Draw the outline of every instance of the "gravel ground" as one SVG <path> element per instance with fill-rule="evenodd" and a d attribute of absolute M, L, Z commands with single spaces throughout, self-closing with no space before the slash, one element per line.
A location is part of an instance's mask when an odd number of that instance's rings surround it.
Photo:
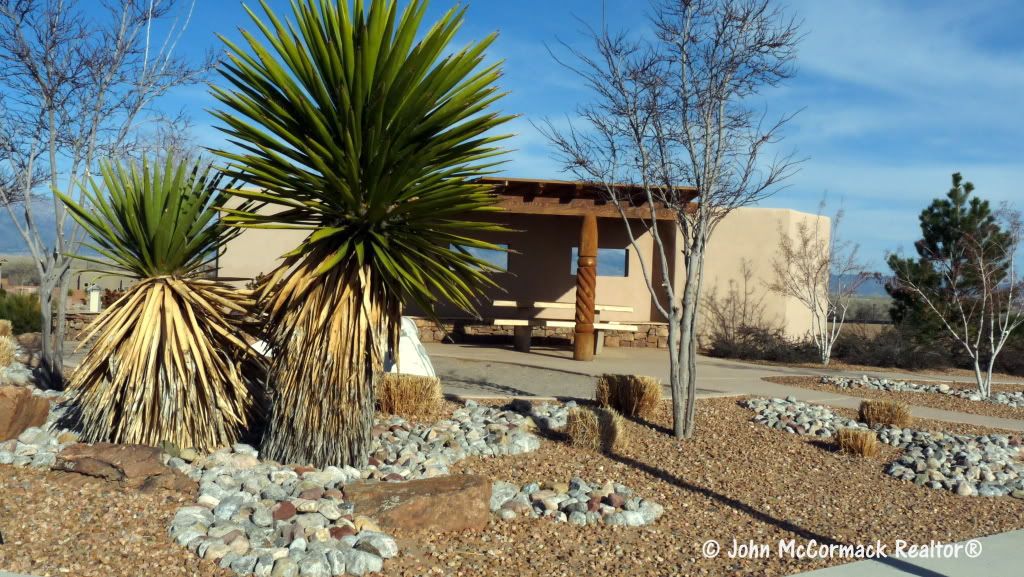
<path fill-rule="evenodd" d="M 774 431 L 750 422 L 752 413 L 738 406 L 735 398 L 698 401 L 696 439 L 676 442 L 662 431 L 671 423 L 667 403 L 651 423 L 657 430 L 631 422 L 626 425 L 633 438 L 631 447 L 615 457 L 575 451 L 556 438 L 544 443 L 538 452 L 499 460 L 471 459 L 457 465 L 454 472 L 475 472 L 515 482 L 562 480 L 576 474 L 595 481 L 609 479 L 629 485 L 637 494 L 665 504 L 666 514 L 654 525 L 640 528 L 576 527 L 539 520 L 531 521 L 493 522 L 484 533 L 454 536 L 411 533 L 397 534 L 406 553 L 388 563 L 387 574 L 407 576 L 430 574 L 457 576 L 498 575 L 550 576 L 603 575 L 786 575 L 839 562 L 780 559 L 773 554 L 778 539 L 873 543 L 876 538 L 891 544 L 897 539 L 919 542 L 957 540 L 1024 527 L 1024 500 L 965 498 L 904 483 L 883 474 L 883 465 L 898 453 L 890 450 L 872 461 L 838 455 L 819 441 Z M 760 560 L 704 559 L 700 545 L 714 538 L 727 547 L 734 538 L 772 544 L 773 558 Z M 961 432 L 990 432 L 980 428 L 936 426 Z"/>
<path fill-rule="evenodd" d="M 147 494 L 119 489 L 115 486 L 76 475 L 0 466 L 0 528 L 5 544 L 0 545 L 0 569 L 39 576 L 109 577 L 150 575 L 164 577 L 234 577 L 233 573 L 201 560 L 186 549 L 176 545 L 168 535 L 167 528 L 175 510 L 186 503 L 187 498 L 169 493 Z"/>
<path fill-rule="evenodd" d="M 866 373 L 870 374 L 882 372 L 897 373 L 903 375 L 915 375 L 921 379 L 948 381 L 952 378 L 973 380 L 975 376 L 973 370 L 956 368 L 909 369 L 892 366 L 867 365 L 848 363 L 832 359 L 827 368 L 831 371 L 842 371 Z M 820 362 L 778 362 L 755 359 L 728 359 L 740 362 L 768 366 L 794 368 L 805 368 L 819 371 L 823 368 Z M 1024 376 L 994 371 L 993 376 L 996 380 L 1011 382 L 1015 381 L 1024 384 Z"/>
<path fill-rule="evenodd" d="M 923 406 L 952 411 L 1020 420 L 1024 418 L 1024 407 L 1015 407 L 987 402 L 969 400 L 939 393 L 886 391 L 864 388 L 855 388 L 843 389 L 833 385 L 821 383 L 818 377 L 765 377 L 765 381 L 863 398 L 901 401 L 911 405 Z M 994 384 L 992 392 L 1024 391 L 1024 385 Z M 974 390 L 973 386 L 951 385 L 951 387 Z"/>
<path fill-rule="evenodd" d="M 649 425 L 627 422 L 632 444 L 618 455 L 605 456 L 573 450 L 554 434 L 534 453 L 491 459 L 472 458 L 453 466 L 453 473 L 472 472 L 511 482 L 564 481 L 577 474 L 595 482 L 613 480 L 631 487 L 637 495 L 664 504 L 666 514 L 652 526 L 638 528 L 598 526 L 579 527 L 542 519 L 494 520 L 483 532 L 452 535 L 397 532 L 403 554 L 385 563 L 385 575 L 507 576 L 648 575 L 783 575 L 828 565 L 829 561 L 778 559 L 773 552 L 778 539 L 848 542 L 957 540 L 1024 527 L 1024 501 L 1008 498 L 966 498 L 897 481 L 883 474 L 883 467 L 896 453 L 894 449 L 871 461 L 836 454 L 819 441 L 775 431 L 750 422 L 751 412 L 737 405 L 737 399 L 710 399 L 697 402 L 697 438 L 679 442 L 666 435 L 671 416 L 667 402 Z M 0 466 L 0 528 L 7 543 L 0 546 L 0 568 L 40 575 L 116 576 L 120 575 L 225 576 L 225 572 L 173 544 L 167 534 L 168 521 L 179 504 L 177 496 L 135 494 L 65 474 L 39 472 Z M 717 538 L 727 550 L 733 538 L 772 544 L 772 558 L 759 560 L 704 559 L 701 553 L 702 542 Z M 933 423 L 937 427 L 956 432 L 991 432 L 983 428 Z"/>

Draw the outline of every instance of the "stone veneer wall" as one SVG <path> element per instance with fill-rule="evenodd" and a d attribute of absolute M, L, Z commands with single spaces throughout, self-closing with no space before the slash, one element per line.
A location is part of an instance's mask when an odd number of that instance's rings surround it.
<path fill-rule="evenodd" d="M 414 318 L 420 330 L 420 338 L 422 342 L 497 342 L 510 343 L 513 335 L 513 327 L 488 325 L 472 319 L 443 319 L 440 326 L 428 319 Z M 668 326 L 663 323 L 631 323 L 638 327 L 637 332 L 625 331 L 602 331 L 605 346 L 610 347 L 667 348 Z M 532 334 L 534 344 L 571 344 L 573 340 L 573 328 L 564 327 L 534 327 Z"/>
<path fill-rule="evenodd" d="M 95 320 L 99 313 L 94 313 L 83 312 L 79 313 L 66 313 L 67 331 L 67 340 L 78 341 L 90 324 Z"/>

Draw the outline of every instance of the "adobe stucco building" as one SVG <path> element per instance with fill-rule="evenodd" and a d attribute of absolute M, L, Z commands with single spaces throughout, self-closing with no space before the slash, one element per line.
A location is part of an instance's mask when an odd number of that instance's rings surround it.
<path fill-rule="evenodd" d="M 514 333 L 540 339 L 572 341 L 576 308 L 576 253 L 585 216 L 596 217 L 598 254 L 595 298 L 599 346 L 666 347 L 666 326 L 647 289 L 641 263 L 645 263 L 656 286 L 667 276 L 681 289 L 683 271 L 680 237 L 670 214 L 658 223 L 658 231 L 666 246 L 668 268 L 656 257 L 652 233 L 643 233 L 632 246 L 618 209 L 604 202 L 600 192 L 575 182 L 510 179 L 489 179 L 505 212 L 487 214 L 487 219 L 504 224 L 511 232 L 480 234 L 483 239 L 508 248 L 508 253 L 481 254 L 505 270 L 494 277 L 498 286 L 479 300 L 479 318 L 473 318 L 450 306 L 441 304 L 436 312 L 444 322 L 439 328 L 419 318 L 422 340 L 483 340 L 511 342 Z M 787 209 L 744 208 L 735 211 L 719 224 L 706 255 L 704 294 L 725 296 L 731 283 L 742 283 L 744 262 L 749 266 L 749 286 L 761 304 L 764 320 L 780 327 L 790 336 L 804 336 L 810 328 L 810 313 L 796 300 L 769 294 L 764 285 L 770 279 L 772 259 L 776 257 L 781 235 L 795 236 L 798 222 L 808 221 L 819 226 L 827 239 L 829 220 Z M 305 231 L 248 229 L 229 244 L 219 261 L 219 276 L 229 278 L 251 278 L 274 269 L 280 255 L 294 248 L 304 237 Z M 650 217 L 650 210 L 642 205 L 629 214 L 638 218 Z M 409 310 L 406 314 L 418 317 L 422 311 Z M 637 219 L 634 230 L 644 230 Z"/>

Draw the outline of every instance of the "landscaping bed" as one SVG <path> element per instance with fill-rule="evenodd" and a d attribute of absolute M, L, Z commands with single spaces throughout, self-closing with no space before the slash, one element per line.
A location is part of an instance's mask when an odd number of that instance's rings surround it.
<path fill-rule="evenodd" d="M 899 453 L 889 446 L 877 457 L 865 459 L 838 454 L 822 439 L 782 433 L 751 421 L 754 414 L 733 399 L 699 400 L 697 438 L 678 442 L 667 435 L 671 421 L 669 404 L 664 402 L 646 424 L 626 420 L 629 443 L 616 454 L 605 455 L 570 447 L 561 433 L 546 430 L 537 451 L 495 457 L 473 456 L 449 465 L 451 474 L 473 474 L 523 487 L 537 483 L 555 493 L 573 490 L 580 477 L 596 489 L 611 482 L 661 505 L 665 512 L 650 524 L 634 527 L 603 523 L 580 525 L 551 518 L 520 515 L 508 520 L 492 514 L 481 530 L 444 534 L 431 529 L 390 529 L 398 541 L 399 556 L 386 560 L 383 575 L 532 575 L 573 574 L 645 575 L 787 575 L 840 561 L 773 559 L 754 561 L 703 558 L 700 547 L 707 539 L 717 539 L 727 548 L 733 538 L 774 544 L 779 539 L 856 542 L 958 540 L 1024 527 L 1024 501 L 1010 498 L 970 498 L 901 481 L 886 474 L 886 467 Z M 169 492 L 142 493 L 64 473 L 0 466 L 0 528 L 7 544 L 0 546 L 0 568 L 40 575 L 133 575 L 142 572 L 165 575 L 233 575 L 174 542 L 168 530 L 176 511 L 194 499 Z M 999 432 L 984 428 L 915 421 L 915 427 L 938 426 L 949 432 L 978 435 Z M 446 403 L 443 412 L 450 413 L 459 407 Z"/>
<path fill-rule="evenodd" d="M 1016 499 L 966 498 L 900 481 L 885 474 L 885 466 L 897 453 L 894 448 L 871 460 L 839 455 L 820 440 L 779 433 L 750 421 L 754 413 L 738 405 L 735 399 L 703 399 L 697 402 L 697 438 L 679 442 L 664 433 L 671 423 L 667 402 L 650 421 L 657 430 L 627 420 L 631 444 L 614 457 L 574 450 L 553 435 L 535 452 L 499 460 L 470 459 L 453 466 L 453 472 L 481 474 L 522 484 L 538 480 L 559 481 L 577 475 L 589 480 L 613 479 L 664 505 L 666 513 L 653 525 L 635 528 L 596 526 L 583 527 L 525 519 L 491 523 L 485 531 L 454 536 L 408 531 L 396 533 L 404 553 L 388 563 L 387 574 L 512 575 L 786 575 L 839 562 L 827 561 L 704 559 L 700 545 L 712 538 L 725 545 L 734 539 L 773 543 L 780 538 L 831 540 L 846 542 L 958 540 L 1024 527 L 1024 502 Z M 993 430 L 963 426 L 958 432 L 979 434 Z"/>
<path fill-rule="evenodd" d="M 1013 419 L 1024 419 L 1024 407 L 1016 407 L 984 401 L 974 401 L 952 395 L 928 392 L 896 391 L 887 391 L 864 387 L 842 388 L 833 384 L 821 382 L 821 378 L 816 376 L 793 376 L 791 377 L 765 377 L 764 380 L 775 383 L 869 399 L 893 400 L 913 405 L 928 407 L 951 411 Z M 1011 392 L 1024 391 L 1024 384 L 993 384 L 993 395 L 1003 392 Z M 950 387 L 966 391 L 976 390 L 973 385 L 965 383 L 949 383 Z M 920 383 L 934 384 L 921 379 Z"/>

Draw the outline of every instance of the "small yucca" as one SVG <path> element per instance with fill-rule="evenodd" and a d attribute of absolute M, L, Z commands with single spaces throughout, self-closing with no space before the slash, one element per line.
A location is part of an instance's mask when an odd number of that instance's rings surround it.
<path fill-rule="evenodd" d="M 565 432 L 571 445 L 577 447 L 598 451 L 611 452 L 620 450 L 626 447 L 628 440 L 625 430 L 624 421 L 620 414 L 611 409 L 596 407 L 576 407 L 569 411 Z"/>
<path fill-rule="evenodd" d="M 911 425 L 912 417 L 909 408 L 905 403 L 888 400 L 865 400 L 860 404 L 859 411 L 860 420 L 871 426 L 878 424 L 903 428 Z"/>
<path fill-rule="evenodd" d="M 165 442 L 207 450 L 237 441 L 241 430 L 249 426 L 259 408 L 262 359 L 247 344 L 242 321 L 253 303 L 250 293 L 204 277 L 218 250 L 237 233 L 217 222 L 226 197 L 220 190 L 222 175 L 195 161 L 179 160 L 169 156 L 164 164 L 101 164 L 102 183 L 93 181 L 81 205 L 62 195 L 72 215 L 92 239 L 97 256 L 78 255 L 108 271 L 137 278 L 139 282 L 103 312 L 89 328 L 82 343 L 95 343 L 69 381 L 70 404 L 81 423 L 83 440 L 156 445 Z"/>
<path fill-rule="evenodd" d="M 838 430 L 836 437 L 837 447 L 841 452 L 870 458 L 877 456 L 881 450 L 881 446 L 874 431 L 856 428 L 842 428 Z"/>
<path fill-rule="evenodd" d="M 600 406 L 614 409 L 628 417 L 651 418 L 661 403 L 662 383 L 654 377 L 635 375 L 605 374 L 598 378 L 595 388 L 595 399 Z"/>
<path fill-rule="evenodd" d="M 435 377 L 420 376 L 395 373 L 388 373 L 383 375 L 377 384 L 376 391 L 377 406 L 381 412 L 406 417 L 433 415 L 439 410 L 442 402 L 442 389 L 440 380 Z"/>

